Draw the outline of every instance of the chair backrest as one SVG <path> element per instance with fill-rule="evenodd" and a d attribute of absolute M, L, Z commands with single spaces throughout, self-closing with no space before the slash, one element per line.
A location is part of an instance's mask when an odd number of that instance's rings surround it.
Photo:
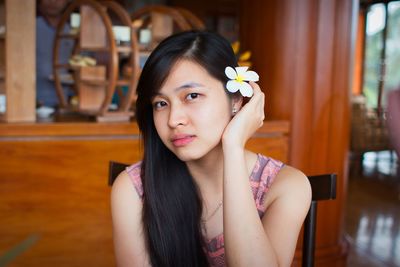
<path fill-rule="evenodd" d="M 111 161 L 109 163 L 108 184 L 110 186 L 111 186 L 120 173 L 125 170 L 126 167 L 130 165 L 122 163 Z"/>
<path fill-rule="evenodd" d="M 331 200 L 336 198 L 336 174 L 326 174 L 324 175 L 308 176 L 311 185 L 312 193 L 312 202 L 304 223 L 303 245 L 302 252 L 302 267 L 309 267 L 314 266 L 315 242 L 316 225 L 317 205 L 317 201 L 326 200 Z M 109 164 L 109 175 L 108 184 L 111 186 L 118 175 L 121 172 L 129 165 L 121 163 L 111 161 Z"/>
<path fill-rule="evenodd" d="M 311 185 L 312 193 L 312 200 L 310 208 L 308 212 L 305 220 L 304 225 L 302 256 L 302 267 L 309 267 L 314 266 L 315 244 L 316 223 L 317 209 L 317 201 L 326 200 L 331 200 L 336 198 L 336 174 L 323 174 L 325 175 L 308 176 L 309 181 Z"/>

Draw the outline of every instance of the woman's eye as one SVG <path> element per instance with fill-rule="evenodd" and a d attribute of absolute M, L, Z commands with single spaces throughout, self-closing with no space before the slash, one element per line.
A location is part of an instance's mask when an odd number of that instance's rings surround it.
<path fill-rule="evenodd" d="M 154 103 L 153 104 L 154 109 L 159 109 L 167 105 L 168 104 L 164 101 L 158 101 Z"/>
<path fill-rule="evenodd" d="M 191 100 L 195 99 L 200 95 L 197 93 L 191 93 L 187 95 L 187 99 Z"/>

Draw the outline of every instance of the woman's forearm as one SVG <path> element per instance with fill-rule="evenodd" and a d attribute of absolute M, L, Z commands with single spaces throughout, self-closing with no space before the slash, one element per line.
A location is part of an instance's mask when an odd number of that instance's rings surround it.
<path fill-rule="evenodd" d="M 277 266 L 277 256 L 265 231 L 257 210 L 249 182 L 249 176 L 248 169 L 246 165 L 245 152 L 243 148 L 236 148 L 232 146 L 225 146 L 224 151 L 224 228 L 225 251 L 226 259 L 229 266 Z"/>

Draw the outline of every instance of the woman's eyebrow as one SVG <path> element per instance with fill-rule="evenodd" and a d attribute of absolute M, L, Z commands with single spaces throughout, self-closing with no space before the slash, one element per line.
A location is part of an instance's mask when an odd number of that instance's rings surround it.
<path fill-rule="evenodd" d="M 183 89 L 191 88 L 204 87 L 204 85 L 199 83 L 193 82 L 190 82 L 186 83 L 174 89 L 176 90 L 173 91 L 179 91 Z"/>
<path fill-rule="evenodd" d="M 174 89 L 174 92 L 180 92 L 178 91 L 182 90 L 189 88 L 192 88 L 205 87 L 204 85 L 199 83 L 193 82 L 189 82 L 187 83 L 186 83 Z M 157 92 L 154 96 L 153 99 L 156 96 L 161 96 L 165 95 L 161 92 Z"/>

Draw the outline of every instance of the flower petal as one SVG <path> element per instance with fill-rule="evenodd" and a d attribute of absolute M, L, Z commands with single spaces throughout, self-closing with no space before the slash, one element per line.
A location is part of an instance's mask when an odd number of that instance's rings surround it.
<path fill-rule="evenodd" d="M 245 81 L 255 81 L 253 82 L 259 81 L 259 75 L 254 71 L 247 71 L 243 76 Z"/>
<path fill-rule="evenodd" d="M 248 83 L 244 82 L 242 84 L 241 82 L 240 92 L 243 96 L 247 97 L 251 97 L 253 94 L 253 89 Z"/>
<path fill-rule="evenodd" d="M 240 67 L 235 67 L 235 69 L 238 75 L 244 76 L 244 75 L 248 68 L 247 66 L 244 66 Z"/>
<path fill-rule="evenodd" d="M 225 72 L 226 76 L 230 79 L 236 79 L 237 75 L 236 71 L 231 67 L 230 68 L 229 66 L 225 68 Z"/>
<path fill-rule="evenodd" d="M 227 82 L 226 87 L 229 92 L 234 93 L 238 91 L 240 88 L 241 90 L 242 83 L 240 83 L 234 80 L 231 80 Z"/>

